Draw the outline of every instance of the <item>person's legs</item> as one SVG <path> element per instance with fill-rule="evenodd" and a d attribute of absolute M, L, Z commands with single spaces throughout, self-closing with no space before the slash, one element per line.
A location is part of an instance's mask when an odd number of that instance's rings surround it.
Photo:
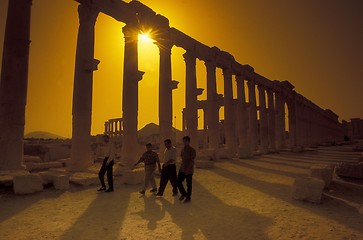
<path fill-rule="evenodd" d="M 104 179 L 104 176 L 106 172 L 106 168 L 105 164 L 102 164 L 102 165 L 99 171 L 98 175 L 101 185 L 101 189 L 105 189 L 106 187 Z"/>
<path fill-rule="evenodd" d="M 157 188 L 156 187 L 155 179 L 153 175 L 155 170 L 155 166 L 145 165 L 145 182 L 143 190 L 145 192 L 147 189 L 149 185 L 150 182 L 153 188 Z"/>
<path fill-rule="evenodd" d="M 188 174 L 187 176 L 186 174 L 187 190 L 186 199 L 190 200 L 191 199 L 192 191 L 192 178 L 193 174 Z"/>
<path fill-rule="evenodd" d="M 155 180 L 155 175 L 154 177 L 155 173 L 155 166 L 154 166 L 151 171 L 150 176 L 150 183 L 152 187 L 153 191 L 155 189 L 157 189 L 156 181 Z"/>
<path fill-rule="evenodd" d="M 113 190 L 114 189 L 113 184 L 113 169 L 114 161 L 112 160 L 107 166 L 107 177 L 109 188 L 109 190 Z"/>
<path fill-rule="evenodd" d="M 158 193 L 157 195 L 162 196 L 164 192 L 165 188 L 167 184 L 168 179 L 168 175 L 167 168 L 165 167 L 163 167 L 161 174 L 160 180 L 160 184 L 159 188 Z"/>
<path fill-rule="evenodd" d="M 178 188 L 181 195 L 185 197 L 187 194 L 183 185 L 183 183 L 185 179 L 185 173 L 180 171 L 179 170 L 178 178 L 177 183 L 178 181 Z"/>
<path fill-rule="evenodd" d="M 167 167 L 169 167 L 168 172 L 169 179 L 173 188 L 173 194 L 177 194 L 178 192 L 178 185 L 177 180 L 176 165 L 174 164 L 172 164 Z"/>

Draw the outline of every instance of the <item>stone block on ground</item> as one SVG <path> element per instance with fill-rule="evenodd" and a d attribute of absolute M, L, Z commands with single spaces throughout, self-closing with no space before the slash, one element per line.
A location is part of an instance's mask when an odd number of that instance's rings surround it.
<path fill-rule="evenodd" d="M 63 167 L 63 164 L 60 162 L 54 161 L 56 162 L 46 162 L 36 163 L 32 162 L 28 163 L 25 163 L 27 171 L 36 171 L 48 169 L 53 168 L 59 168 Z"/>
<path fill-rule="evenodd" d="M 42 179 L 39 174 L 25 174 L 21 175 L 15 175 L 13 178 L 13 185 L 14 193 L 17 194 L 29 194 L 41 191 L 43 190 L 43 184 Z"/>
<path fill-rule="evenodd" d="M 24 154 L 23 159 L 25 163 L 32 162 L 42 162 L 42 160 L 40 156 L 35 156 L 25 155 Z"/>
<path fill-rule="evenodd" d="M 247 148 L 243 148 L 239 147 L 238 150 L 238 157 L 241 158 L 248 158 L 253 157 L 253 153 L 252 153 L 251 149 Z"/>
<path fill-rule="evenodd" d="M 292 187 L 292 198 L 296 200 L 305 201 L 315 203 L 321 203 L 322 195 L 325 184 L 326 183 L 322 180 L 310 177 L 298 177 L 297 179 L 296 177 Z"/>
<path fill-rule="evenodd" d="M 323 164 L 313 164 L 310 169 L 310 175 L 311 177 L 323 180 L 325 183 L 325 187 L 329 187 L 330 184 L 333 178 L 334 170 L 335 165 Z"/>
<path fill-rule="evenodd" d="M 363 179 L 363 162 L 359 162 L 361 163 L 341 163 L 337 165 L 335 169 L 335 173 L 339 176 L 344 177 L 348 177 L 352 178 Z"/>
<path fill-rule="evenodd" d="M 214 149 L 202 149 L 197 152 L 197 157 L 195 157 L 199 160 L 212 160 L 210 161 L 216 160 L 216 153 Z"/>
<path fill-rule="evenodd" d="M 144 182 L 144 174 L 145 176 L 144 169 L 142 168 L 139 168 L 135 169 L 131 169 L 123 171 L 122 178 L 121 180 L 123 184 L 127 184 L 132 185 L 139 184 Z"/>
<path fill-rule="evenodd" d="M 233 155 L 230 149 L 222 148 L 220 148 L 215 150 L 216 159 L 218 160 L 225 159 L 230 159 L 234 156 Z"/>
<path fill-rule="evenodd" d="M 84 172 L 76 172 L 71 175 L 69 179 L 69 182 L 77 185 L 86 186 L 90 186 L 99 185 L 99 181 L 98 176 L 99 175 L 95 174 Z"/>
<path fill-rule="evenodd" d="M 53 183 L 54 188 L 58 190 L 65 190 L 69 189 L 70 186 L 69 181 L 69 176 L 65 175 L 57 175 L 59 176 L 55 176 Z"/>
<path fill-rule="evenodd" d="M 214 162 L 209 160 L 197 160 L 195 163 L 196 168 L 203 169 L 213 168 L 214 166 Z"/>

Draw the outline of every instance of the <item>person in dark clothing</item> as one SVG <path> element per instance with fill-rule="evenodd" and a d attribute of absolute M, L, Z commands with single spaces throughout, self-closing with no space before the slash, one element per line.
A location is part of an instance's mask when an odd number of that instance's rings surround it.
<path fill-rule="evenodd" d="M 194 164 L 196 156 L 196 150 L 192 147 L 190 145 L 190 137 L 186 135 L 183 139 L 184 147 L 181 152 L 182 163 L 179 171 L 178 178 L 178 188 L 181 195 L 182 196 L 178 199 L 181 201 L 185 200 L 184 201 L 185 204 L 191 200 L 192 188 L 192 178 L 194 171 Z M 184 180 L 186 180 L 187 186 L 187 192 L 185 189 L 183 185 Z"/>
<path fill-rule="evenodd" d="M 103 139 L 105 144 L 103 149 L 104 151 L 104 158 L 103 163 L 100 169 L 98 174 L 100 182 L 101 182 L 101 188 L 98 189 L 98 191 L 112 192 L 114 191 L 113 182 L 113 168 L 115 156 L 114 144 L 111 141 L 110 143 L 109 136 L 104 134 Z M 106 188 L 105 182 L 104 180 L 104 176 L 107 171 L 107 179 L 109 187 L 106 191 Z"/>
<path fill-rule="evenodd" d="M 164 152 L 163 166 L 162 167 L 160 182 L 160 186 L 158 192 L 155 196 L 163 196 L 168 181 L 170 181 L 173 187 L 173 196 L 175 196 L 178 194 L 177 181 L 176 162 L 177 152 L 170 139 L 166 139 L 164 142 L 166 148 Z"/>

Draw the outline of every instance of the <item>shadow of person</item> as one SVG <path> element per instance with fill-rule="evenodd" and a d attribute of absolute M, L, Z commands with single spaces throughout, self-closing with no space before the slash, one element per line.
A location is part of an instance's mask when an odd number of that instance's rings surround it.
<path fill-rule="evenodd" d="M 129 203 L 130 196 L 134 189 L 123 187 L 121 188 L 116 188 L 116 191 L 111 193 L 90 193 L 94 199 L 87 208 L 71 226 L 64 233 L 59 239 L 96 239 L 100 238 L 107 239 L 119 239 L 119 235 L 121 231 L 121 226 L 123 222 Z"/>
<path fill-rule="evenodd" d="M 136 214 L 148 221 L 148 229 L 153 230 L 155 230 L 157 226 L 157 222 L 163 219 L 165 215 L 165 211 L 160 204 L 158 204 L 155 196 L 142 196 L 142 197 L 144 201 L 144 209 L 137 212 L 132 213 L 132 214 Z"/>
<path fill-rule="evenodd" d="M 219 198 L 212 194 L 197 181 L 198 180 L 193 179 L 193 200 L 189 203 L 185 204 L 177 202 L 172 203 L 165 199 L 161 198 L 162 207 L 171 215 L 173 222 L 181 228 L 181 238 L 186 240 L 203 237 L 210 240 L 225 239 L 267 239 L 266 230 L 273 222 L 271 218 L 254 213 L 248 209 L 230 205 L 224 202 Z M 175 239 L 180 236 L 170 236 Z"/>

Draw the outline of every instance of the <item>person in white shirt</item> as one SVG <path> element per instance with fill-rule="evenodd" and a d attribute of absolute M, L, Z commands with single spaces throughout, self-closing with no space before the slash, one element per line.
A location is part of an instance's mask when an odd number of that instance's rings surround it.
<path fill-rule="evenodd" d="M 176 196 L 178 193 L 177 181 L 176 162 L 177 152 L 170 139 L 166 139 L 164 142 L 166 148 L 164 152 L 164 157 L 162 171 L 161 170 L 160 186 L 158 192 L 155 196 L 163 196 L 168 181 L 170 181 L 173 187 L 173 196 Z"/>
<path fill-rule="evenodd" d="M 101 188 L 98 189 L 98 191 L 112 192 L 114 191 L 113 182 L 113 168 L 115 157 L 115 152 L 114 145 L 111 141 L 110 143 L 109 136 L 104 134 L 103 139 L 105 144 L 103 150 L 104 148 L 104 159 L 98 175 L 101 183 Z M 105 182 L 104 180 L 104 176 L 107 171 L 107 179 L 109 187 L 106 191 L 106 188 Z"/>

